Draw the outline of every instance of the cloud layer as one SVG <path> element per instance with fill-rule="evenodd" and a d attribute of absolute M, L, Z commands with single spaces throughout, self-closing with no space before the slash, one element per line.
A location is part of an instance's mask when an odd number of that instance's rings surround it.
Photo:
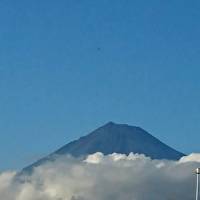
<path fill-rule="evenodd" d="M 16 173 L 17 172 L 5 172 L 0 175 L 0 199 L 5 200 L 173 200 L 177 199 L 186 200 L 190 200 L 194 199 L 195 189 L 195 178 L 194 169 L 200 166 L 200 154 L 193 154 L 183 157 L 179 161 L 153 160 L 143 155 L 133 154 L 132 153 L 128 156 L 120 154 L 115 154 L 104 156 L 101 152 L 88 156 L 86 160 L 80 160 L 66 156 L 58 157 L 55 162 L 49 162 L 39 167 L 35 168 L 34 173 L 23 182 L 18 181 L 14 178 Z"/>

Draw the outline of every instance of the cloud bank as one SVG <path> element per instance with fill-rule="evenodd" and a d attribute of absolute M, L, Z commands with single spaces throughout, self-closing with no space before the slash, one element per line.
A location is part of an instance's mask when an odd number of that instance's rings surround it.
<path fill-rule="evenodd" d="M 200 166 L 200 154 L 193 154 L 183 157 L 179 161 L 153 160 L 143 155 L 133 154 L 132 153 L 128 155 L 116 154 L 105 156 L 101 153 L 95 153 L 97 154 L 90 155 L 84 160 L 80 160 L 66 156 L 58 157 L 55 162 L 48 162 L 41 166 L 36 168 L 31 176 L 27 177 L 26 181 L 21 182 L 15 179 L 16 172 L 5 172 L 0 174 L 0 199 L 3 200 L 173 200 L 177 199 L 186 200 L 192 200 L 195 196 L 195 178 L 194 169 Z"/>

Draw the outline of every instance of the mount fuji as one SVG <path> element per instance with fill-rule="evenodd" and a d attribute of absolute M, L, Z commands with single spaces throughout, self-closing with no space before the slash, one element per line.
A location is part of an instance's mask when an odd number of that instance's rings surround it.
<path fill-rule="evenodd" d="M 143 154 L 153 159 L 158 159 L 177 160 L 181 158 L 184 154 L 170 147 L 162 142 L 140 127 L 127 125 L 128 124 L 118 124 L 110 122 L 93 131 L 87 135 L 80 138 L 65 145 L 48 156 L 43 158 L 22 170 L 22 173 L 30 173 L 33 169 L 33 168 L 41 165 L 47 161 L 55 160 L 56 155 L 70 155 L 77 158 L 84 157 L 90 154 L 96 153 L 97 152 L 101 152 L 106 155 L 108 154 L 117 153 L 125 154 L 127 155 L 132 152 L 134 153 Z"/>

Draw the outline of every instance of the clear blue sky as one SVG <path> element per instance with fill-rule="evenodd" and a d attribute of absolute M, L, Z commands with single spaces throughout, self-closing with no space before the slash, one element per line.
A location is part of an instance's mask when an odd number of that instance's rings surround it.
<path fill-rule="evenodd" d="M 200 1 L 176 0 L 161 1 L 161 0 L 62 0 L 57 1 L 49 0 L 24 0 L 14 1 L 0 0 L 0 7 L 0 161 L 0 170 L 7 169 L 20 168 L 49 153 L 68 142 L 81 136 L 109 121 L 124 123 L 140 126 L 174 148 L 187 153 L 200 151 Z"/>

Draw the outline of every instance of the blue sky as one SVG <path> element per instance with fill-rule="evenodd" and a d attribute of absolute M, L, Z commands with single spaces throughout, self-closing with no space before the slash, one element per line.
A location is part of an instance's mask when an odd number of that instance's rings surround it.
<path fill-rule="evenodd" d="M 200 32 L 200 2 L 196 0 L 192 1 L 184 0 L 171 1 L 123 0 L 61 0 L 57 1 L 47 0 L 26 1 L 1 0 L 0 5 L 0 133 L 0 170 L 7 169 L 20 168 L 49 153 L 68 142 L 85 134 L 109 121 L 124 123 L 140 126 L 171 146 L 186 153 L 199 152 L 200 130 L 200 116 L 199 112 L 200 104 L 200 42 L 199 38 Z"/>

